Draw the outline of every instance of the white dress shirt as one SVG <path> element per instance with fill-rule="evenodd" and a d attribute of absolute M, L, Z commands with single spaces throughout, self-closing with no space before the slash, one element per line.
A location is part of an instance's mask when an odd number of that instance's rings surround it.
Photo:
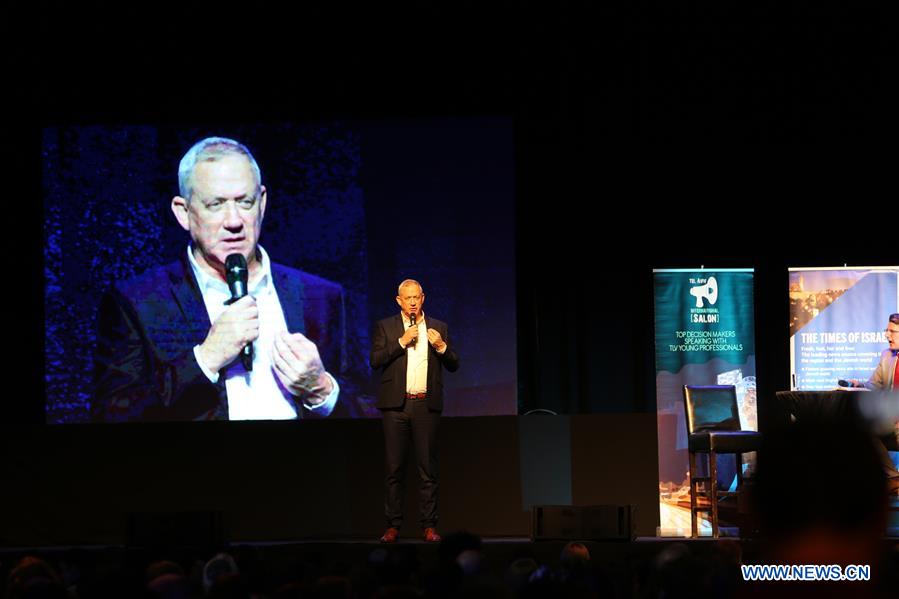
<path fill-rule="evenodd" d="M 415 344 L 406 345 L 407 356 L 406 393 L 417 394 L 426 393 L 427 389 L 428 349 L 427 330 L 423 313 L 416 324 L 418 331 L 418 338 Z M 404 325 L 407 330 L 411 325 L 411 320 L 402 314 Z"/>
<path fill-rule="evenodd" d="M 272 280 L 271 263 L 265 250 L 259 245 L 261 257 L 260 273 L 257 280 L 249 282 L 248 293 L 255 298 L 259 313 L 259 336 L 254 343 L 252 371 L 247 372 L 239 359 L 232 362 L 227 369 L 225 382 L 230 420 L 276 420 L 297 418 L 296 397 L 282 385 L 274 371 L 272 356 L 276 336 L 282 332 L 288 331 L 282 308 Z M 196 261 L 190 246 L 188 246 L 188 259 L 199 286 L 211 322 L 215 321 L 226 308 L 225 302 L 232 297 L 226 283 L 205 273 Z M 334 408 L 339 392 L 337 381 L 328 373 L 333 385 L 333 391 L 324 402 L 316 405 L 303 404 L 305 408 L 324 416 L 329 415 Z M 211 372 L 202 362 L 197 344 L 194 348 L 194 355 L 201 369 L 211 382 L 216 383 L 220 373 Z"/>
<path fill-rule="evenodd" d="M 417 342 L 413 345 L 405 346 L 398 340 L 401 346 L 407 350 L 406 392 L 412 394 L 422 394 L 427 392 L 427 381 L 429 345 L 426 322 L 423 312 L 416 323 L 419 335 Z M 401 316 L 406 330 L 411 326 L 411 320 L 402 312 Z M 442 355 L 446 350 L 445 344 L 441 351 L 435 350 Z"/>

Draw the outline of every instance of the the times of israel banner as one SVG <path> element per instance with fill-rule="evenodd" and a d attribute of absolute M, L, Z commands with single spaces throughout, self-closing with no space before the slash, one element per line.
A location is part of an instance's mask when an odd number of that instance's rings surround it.
<path fill-rule="evenodd" d="M 839 380 L 859 379 L 867 380 L 876 366 L 882 351 L 889 346 L 884 331 L 890 314 L 899 312 L 899 266 L 875 267 L 789 268 L 791 388 L 795 390 L 824 390 L 836 388 Z"/>
<path fill-rule="evenodd" d="M 681 536 L 690 534 L 689 466 L 683 392 L 683 385 L 735 385 L 742 429 L 757 430 L 753 289 L 753 269 L 667 269 L 654 271 L 656 386 L 659 447 L 660 535 Z M 735 483 L 737 465 L 726 457 L 718 461 L 718 487 L 728 491 Z M 701 530 L 710 531 L 710 525 L 701 521 Z"/>

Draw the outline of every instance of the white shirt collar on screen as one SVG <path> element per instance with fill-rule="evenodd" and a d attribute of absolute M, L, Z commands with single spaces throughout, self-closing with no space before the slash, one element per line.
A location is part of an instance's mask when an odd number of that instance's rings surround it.
<path fill-rule="evenodd" d="M 230 292 L 225 282 L 213 277 L 200 267 L 194 256 L 191 244 L 188 247 L 188 256 L 189 262 L 198 282 L 201 292 L 205 294 L 206 289 L 210 288 L 225 293 L 230 297 Z M 261 292 L 268 292 L 270 288 L 274 288 L 268 284 L 271 280 L 271 264 L 267 253 L 262 246 L 257 246 L 261 257 L 260 265 L 261 269 L 261 276 L 254 282 L 248 282 L 248 290 L 249 294 L 255 297 Z"/>

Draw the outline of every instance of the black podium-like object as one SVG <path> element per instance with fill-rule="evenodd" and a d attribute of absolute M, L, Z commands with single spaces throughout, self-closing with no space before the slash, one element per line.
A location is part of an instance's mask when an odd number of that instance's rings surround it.
<path fill-rule="evenodd" d="M 890 399 L 864 390 L 835 389 L 827 391 L 777 391 L 775 407 L 778 426 L 789 426 L 790 422 L 823 418 L 836 422 L 859 423 L 864 417 L 859 407 L 861 397 L 866 400 Z M 879 437 L 888 451 L 899 451 L 899 444 L 895 435 L 889 434 Z M 889 536 L 899 536 L 899 518 L 892 516 L 887 531 Z M 892 497 L 888 508 L 891 514 L 899 513 L 899 498 Z"/>
<path fill-rule="evenodd" d="M 859 405 L 865 401 L 897 401 L 896 396 L 884 395 L 876 391 L 840 389 L 820 391 L 780 391 L 776 393 L 775 411 L 777 425 L 786 426 L 793 421 L 821 419 L 858 424 L 863 422 L 865 417 Z M 881 437 L 889 451 L 899 451 L 894 434 Z"/>
<path fill-rule="evenodd" d="M 826 391 L 780 391 L 775 394 L 777 399 L 775 406 L 778 412 L 778 424 L 787 425 L 794 419 L 798 421 L 806 419 L 819 419 L 838 420 L 847 418 L 854 419 L 861 417 L 858 409 L 857 394 L 867 392 L 837 389 Z"/>

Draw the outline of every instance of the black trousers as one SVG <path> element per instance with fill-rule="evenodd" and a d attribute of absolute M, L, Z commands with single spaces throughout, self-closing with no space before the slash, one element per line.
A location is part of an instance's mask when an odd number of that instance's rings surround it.
<path fill-rule="evenodd" d="M 389 527 L 400 528 L 403 518 L 403 504 L 405 484 L 405 466 L 410 445 L 414 445 L 419 483 L 419 523 L 421 528 L 436 527 L 438 520 L 438 488 L 437 435 L 440 413 L 428 409 L 426 400 L 405 400 L 403 408 L 381 410 L 385 441 L 386 477 L 385 516 Z"/>

